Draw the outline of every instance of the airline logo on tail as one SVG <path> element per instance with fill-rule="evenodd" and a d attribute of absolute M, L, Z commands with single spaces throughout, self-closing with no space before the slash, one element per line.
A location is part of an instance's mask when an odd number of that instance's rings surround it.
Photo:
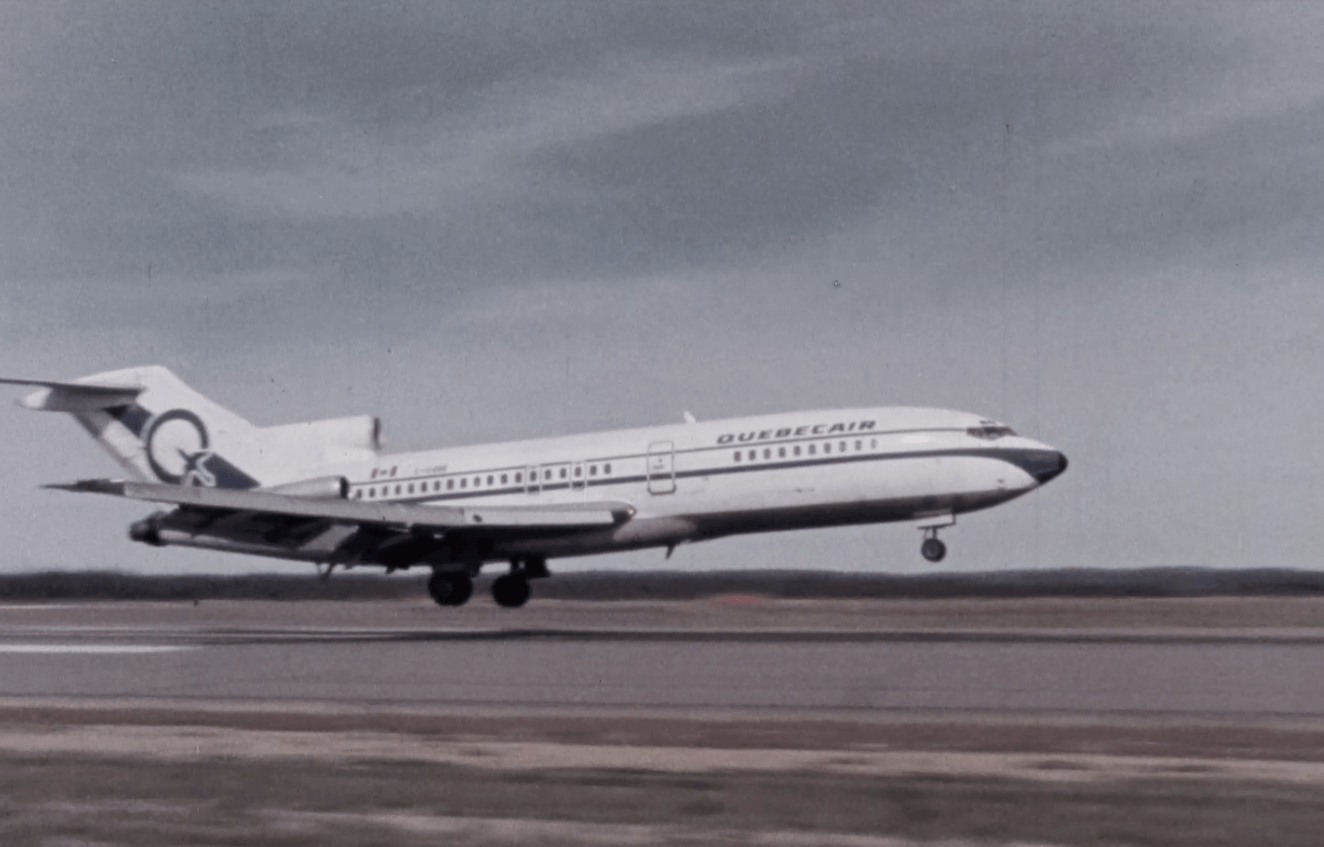
<path fill-rule="evenodd" d="M 202 419 L 190 410 L 176 408 L 155 416 L 146 409 L 136 403 L 107 409 L 108 413 L 136 435 L 144 444 L 148 465 L 161 482 L 192 486 L 246 489 L 258 487 L 257 481 L 211 450 L 209 433 Z"/>

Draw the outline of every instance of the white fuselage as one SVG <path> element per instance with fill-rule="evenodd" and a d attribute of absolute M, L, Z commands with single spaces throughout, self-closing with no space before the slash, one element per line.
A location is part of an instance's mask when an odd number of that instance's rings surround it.
<path fill-rule="evenodd" d="M 911 521 L 926 534 L 920 552 L 929 562 L 941 561 L 946 550 L 937 533 L 961 514 L 1009 501 L 1057 477 L 1068 465 L 1062 453 L 976 414 L 931 408 L 883 407 L 807 411 L 397 454 L 381 453 L 377 419 L 362 415 L 260 428 L 197 393 L 162 365 L 149 365 L 98 374 L 71 382 L 0 378 L 0 383 L 37 387 L 21 401 L 28 409 L 71 413 L 134 479 L 84 480 L 57 488 L 129 497 L 176 507 L 133 523 L 129 537 L 154 546 L 182 545 L 340 566 L 432 567 L 430 590 L 439 604 L 463 603 L 473 590 L 470 580 L 486 563 L 507 560 L 512 572 L 492 587 L 498 604 L 516 606 L 527 600 L 527 580 L 548 575 L 547 559 L 697 541 L 735 534 L 890 521 Z"/>
<path fill-rule="evenodd" d="M 636 510 L 633 518 L 616 526 L 561 534 L 543 532 L 525 539 L 505 539 L 481 555 L 486 561 L 524 556 L 556 557 L 679 543 L 741 533 L 888 521 L 921 521 L 990 507 L 1026 493 L 1060 473 L 1067 463 L 1059 452 L 974 414 L 939 409 L 883 407 L 789 413 L 389 455 L 338 470 L 350 481 L 350 499 L 444 505 L 546 505 L 606 501 L 627 502 Z"/>

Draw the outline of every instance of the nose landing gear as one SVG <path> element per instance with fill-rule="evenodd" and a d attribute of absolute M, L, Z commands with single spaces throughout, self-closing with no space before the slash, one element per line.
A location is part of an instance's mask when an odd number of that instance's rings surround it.
<path fill-rule="evenodd" d="M 946 545 L 937 537 L 940 529 L 954 525 L 956 519 L 952 513 L 941 513 L 936 515 L 931 515 L 917 521 L 916 525 L 924 534 L 924 540 L 921 546 L 921 554 L 927 561 L 935 563 L 942 561 L 947 553 Z"/>

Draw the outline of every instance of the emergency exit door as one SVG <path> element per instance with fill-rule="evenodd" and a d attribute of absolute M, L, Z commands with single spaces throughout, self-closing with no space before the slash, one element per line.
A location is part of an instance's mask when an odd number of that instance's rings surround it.
<path fill-rule="evenodd" d="M 674 493 L 676 489 L 674 466 L 674 443 L 670 441 L 660 441 L 649 444 L 646 467 L 648 490 L 651 494 L 657 495 Z"/>

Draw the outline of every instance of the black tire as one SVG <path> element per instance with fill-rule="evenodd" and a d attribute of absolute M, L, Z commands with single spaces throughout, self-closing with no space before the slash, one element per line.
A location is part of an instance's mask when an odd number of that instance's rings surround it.
<path fill-rule="evenodd" d="M 922 543 L 921 550 L 922 556 L 927 560 L 934 563 L 942 561 L 946 554 L 946 545 L 940 540 L 936 538 L 928 538 Z"/>
<path fill-rule="evenodd" d="M 530 588 L 528 582 L 522 575 L 514 574 L 507 574 L 496 579 L 492 584 L 491 590 L 494 601 L 501 607 L 510 608 L 517 608 L 523 606 L 530 597 Z"/>
<path fill-rule="evenodd" d="M 452 583 L 454 588 L 454 593 L 450 600 L 450 605 L 457 606 L 465 605 L 472 596 L 473 592 L 473 583 L 471 578 L 466 574 L 455 574 L 452 579 Z"/>
<path fill-rule="evenodd" d="M 472 595 L 473 589 L 472 581 L 468 575 L 463 573 L 452 573 L 434 572 L 427 585 L 430 597 L 439 605 L 446 606 L 460 606 L 467 602 Z"/>

